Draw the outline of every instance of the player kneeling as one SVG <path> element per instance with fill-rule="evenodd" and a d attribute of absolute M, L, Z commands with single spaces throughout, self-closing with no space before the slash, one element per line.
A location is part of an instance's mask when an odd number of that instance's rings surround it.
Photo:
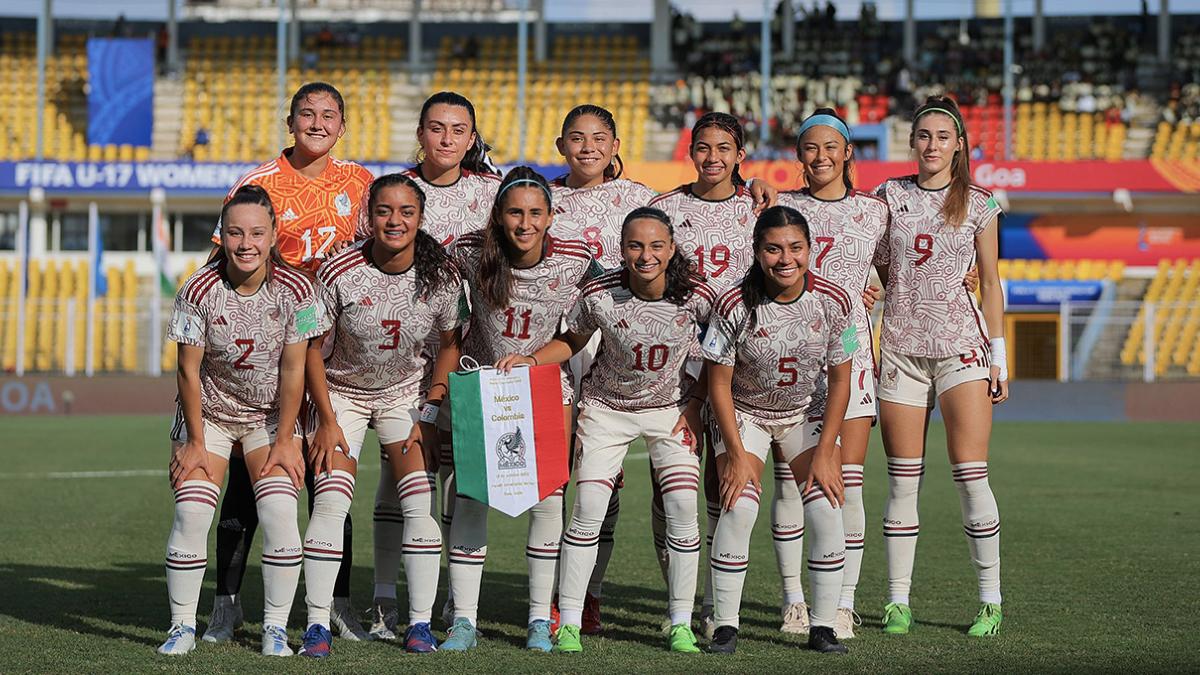
<path fill-rule="evenodd" d="M 179 343 L 179 406 L 172 432 L 171 480 L 175 495 L 175 516 L 167 544 L 166 571 L 172 626 L 159 654 L 183 655 L 195 648 L 196 611 L 206 563 L 207 539 L 233 443 L 242 443 L 264 537 L 263 554 L 264 607 L 262 654 L 290 657 L 286 627 L 300 572 L 301 545 L 297 521 L 297 497 L 305 472 L 299 443 L 293 434 L 303 392 L 305 342 L 328 329 L 328 320 L 308 278 L 284 264 L 275 248 L 275 215 L 267 193 L 255 185 L 240 188 L 221 210 L 221 248 L 212 261 L 194 274 L 178 292 L 167 338 Z"/>
<path fill-rule="evenodd" d="M 837 436 L 848 405 L 851 356 L 857 346 L 855 330 L 850 322 L 851 300 L 845 291 L 808 270 L 810 239 L 806 219 L 789 207 L 772 207 L 757 220 L 753 236 L 755 263 L 740 285 L 722 294 L 715 305 L 712 321 L 703 341 L 703 353 L 708 362 L 709 406 L 705 409 L 714 441 L 723 512 L 716 529 L 710 561 L 715 597 L 714 618 L 716 627 L 709 652 L 733 653 L 736 648 L 742 591 L 749 560 L 749 538 L 759 511 L 760 479 L 766 457 L 775 443 L 802 487 L 805 516 L 811 534 L 808 567 L 812 575 L 813 597 L 808 646 L 825 653 L 845 653 L 847 649 L 836 640 L 834 626 L 844 567 L 845 543 L 841 510 L 843 491 Z M 820 392 L 822 370 L 828 371 L 828 392 Z"/>

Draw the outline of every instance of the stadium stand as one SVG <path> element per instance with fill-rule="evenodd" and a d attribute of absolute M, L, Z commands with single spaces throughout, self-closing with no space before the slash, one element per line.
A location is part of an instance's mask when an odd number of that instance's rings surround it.
<path fill-rule="evenodd" d="M 1157 271 L 1144 297 L 1145 303 L 1153 303 L 1156 308 L 1152 330 L 1156 356 L 1155 369 L 1157 375 L 1162 376 L 1173 370 L 1183 370 L 1190 375 L 1200 375 L 1200 300 L 1200 260 L 1163 260 L 1158 264 Z M 1147 311 L 1144 305 L 1139 311 L 1127 335 L 1120 357 L 1123 365 L 1146 364 L 1145 335 L 1146 331 Z"/>

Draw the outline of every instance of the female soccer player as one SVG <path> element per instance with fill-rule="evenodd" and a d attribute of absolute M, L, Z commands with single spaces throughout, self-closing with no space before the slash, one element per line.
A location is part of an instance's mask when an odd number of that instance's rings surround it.
<path fill-rule="evenodd" d="M 371 423 L 390 459 L 390 476 L 404 512 L 403 553 L 408 584 L 410 620 L 405 642 L 407 652 L 434 652 L 437 645 L 429 626 L 440 567 L 441 533 L 437 521 L 435 478 L 437 434 L 433 423 L 447 391 L 448 373 L 458 366 L 461 280 L 444 247 L 420 228 L 425 195 L 409 177 L 391 173 L 371 183 L 369 203 L 372 237 L 336 255 L 318 271 L 319 290 L 333 323 L 333 347 L 327 361 L 322 358 L 322 341 L 313 340 L 307 354 L 307 379 L 312 417 L 308 425 L 310 468 L 315 475 L 315 507 L 303 542 L 309 623 L 300 654 L 319 658 L 330 653 L 329 615 L 334 581 L 343 552 L 342 523 L 352 503 L 358 460 L 367 426 Z M 424 387 L 424 343 L 431 332 L 441 339 L 431 387 Z"/>
<path fill-rule="evenodd" d="M 338 140 L 346 133 L 343 98 L 336 88 L 324 82 L 308 82 L 293 94 L 286 122 L 294 143 L 276 158 L 245 174 L 226 196 L 227 201 L 244 185 L 256 185 L 266 190 L 278 217 L 276 246 L 285 262 L 312 275 L 319 264 L 336 250 L 365 234 L 365 208 L 368 187 L 374 176 L 358 163 L 334 158 L 331 153 Z M 242 611 L 238 597 L 248 554 L 257 525 L 255 503 L 238 445 L 230 460 L 230 483 L 222 502 L 217 535 L 217 585 L 212 616 L 203 639 L 214 643 L 231 639 L 242 622 Z M 345 554 L 334 592 L 333 621 L 344 639 L 359 640 L 367 638 L 349 602 L 349 582 L 352 565 L 352 523 L 347 515 L 345 527 Z M 220 223 L 212 238 L 219 252 Z M 311 513 L 313 487 L 306 475 Z"/>
<path fill-rule="evenodd" d="M 685 257 L 674 247 L 672 226 L 662 211 L 644 206 L 627 215 L 622 230 L 623 268 L 609 272 L 587 284 L 568 321 L 569 331 L 532 355 L 513 360 L 517 364 L 562 363 L 598 334 L 603 337 L 595 366 L 583 383 L 577 435 L 581 453 L 576 466 L 578 495 L 571 525 L 565 533 L 560 588 L 560 627 L 557 632 L 557 652 L 579 652 L 585 597 L 614 484 L 612 477 L 619 472 L 631 441 L 645 437 L 657 481 L 662 487 L 667 523 L 671 627 L 669 650 L 690 653 L 700 652 L 690 626 L 700 550 L 696 503 L 699 480 L 699 411 L 705 398 L 702 386 L 684 377 L 684 365 L 697 340 L 699 326 L 706 324 L 715 296 L 705 282 L 693 274 Z"/>
<path fill-rule="evenodd" d="M 782 206 L 769 209 L 755 223 L 753 238 L 755 264 L 742 282 L 719 296 L 702 348 L 708 364 L 709 430 L 714 440 L 722 509 L 713 542 L 710 562 L 715 593 L 715 632 L 708 651 L 732 654 L 736 648 L 742 590 L 749 559 L 749 539 L 758 513 L 761 471 L 772 446 L 777 444 L 798 483 L 802 480 L 805 517 L 812 534 L 808 566 L 814 582 L 809 647 L 822 652 L 845 652 L 833 630 L 844 562 L 845 542 L 840 507 L 844 496 L 836 440 L 847 408 L 852 354 L 858 348 L 855 327 L 851 324 L 852 299 L 844 290 L 809 270 L 810 236 L 806 219 L 794 209 Z M 822 371 L 827 372 L 828 390 L 821 396 Z"/>
<path fill-rule="evenodd" d="M 859 293 L 878 291 L 867 287 L 871 265 L 888 223 L 888 207 L 879 197 L 855 190 L 852 181 L 853 149 L 847 124 L 831 109 L 819 109 L 801 124 L 796 149 L 807 186 L 799 190 L 781 193 L 779 202 L 804 214 L 812 236 L 811 269 L 855 298 L 850 315 L 858 345 L 852 356 L 850 400 L 840 434 L 840 441 L 845 500 L 843 513 L 846 547 L 846 563 L 835 631 L 839 639 L 852 638 L 855 621 L 854 596 L 863 554 L 865 519 L 862 498 L 863 467 L 875 413 L 875 368 L 871 328 L 865 303 L 856 301 Z M 772 505 L 772 530 L 784 588 L 784 632 L 808 633 L 808 615 L 802 585 L 804 516 L 803 499 L 786 464 L 776 463 L 776 488 Z"/>
<path fill-rule="evenodd" d="M 505 176 L 498 193 L 488 228 L 461 236 L 453 252 L 470 288 L 472 312 L 463 351 L 481 363 L 508 370 L 522 355 L 530 355 L 554 338 L 580 287 L 601 272 L 584 241 L 554 238 L 547 233 L 552 220 L 550 187 L 544 178 L 528 167 L 515 167 Z M 450 531 L 449 574 L 456 616 L 442 650 L 464 651 L 475 646 L 482 566 L 487 552 L 487 505 L 459 496 Z M 549 652 L 551 597 L 557 572 L 562 525 L 562 488 L 531 509 L 526 554 L 529 571 L 529 616 L 527 648 Z M 561 370 L 565 426 L 570 429 L 572 390 L 565 368 Z"/>
<path fill-rule="evenodd" d="M 160 654 L 186 654 L 195 648 L 196 611 L 206 563 L 207 538 L 233 443 L 242 444 L 264 535 L 263 557 L 264 607 L 262 654 L 289 657 L 286 626 L 300 572 L 301 546 L 297 522 L 297 499 L 305 470 L 298 440 L 293 437 L 303 391 L 305 342 L 328 329 L 328 320 L 308 278 L 284 263 L 275 246 L 275 216 L 268 194 L 258 186 L 246 186 L 235 192 L 222 209 L 221 249 L 214 260 L 197 271 L 179 290 L 167 338 L 179 343 L 179 404 L 172 435 L 170 474 L 176 504 L 173 526 L 167 542 L 166 569 L 172 624 L 167 640 L 159 647 Z"/>
<path fill-rule="evenodd" d="M 881 337 L 880 416 L 889 474 L 889 493 L 884 516 L 890 602 L 885 606 L 884 632 L 906 635 L 913 625 L 909 597 L 918 531 L 918 493 L 924 469 L 925 439 L 931 409 L 938 401 L 945 421 L 949 457 L 960 499 L 963 524 L 978 578 L 982 607 L 968 632 L 975 636 L 995 635 L 1001 623 L 999 514 L 988 480 L 987 461 L 993 406 L 1008 399 L 1006 351 L 1003 335 L 1003 297 L 997 270 L 999 206 L 989 192 L 971 183 L 966 131 L 956 103 L 947 97 L 930 97 L 916 112 L 909 141 L 919 163 L 917 175 L 888 180 L 878 190 L 891 211 L 891 225 L 876 264 L 887 290 Z M 978 264 L 983 312 L 958 280 L 973 263 Z"/>

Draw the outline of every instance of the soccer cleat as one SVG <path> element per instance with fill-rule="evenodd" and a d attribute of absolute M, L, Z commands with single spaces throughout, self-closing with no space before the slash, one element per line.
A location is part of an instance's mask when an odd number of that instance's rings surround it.
<path fill-rule="evenodd" d="M 214 600 L 213 611 L 208 625 L 202 638 L 205 642 L 218 643 L 228 641 L 232 639 L 237 628 L 241 627 L 243 623 L 243 612 L 239 601 L 228 596 L 218 596 Z"/>
<path fill-rule="evenodd" d="M 334 598 L 331 613 L 331 627 L 336 628 L 338 637 L 350 641 L 369 641 L 374 638 L 365 630 L 357 617 L 359 613 L 351 606 L 349 598 Z"/>
<path fill-rule="evenodd" d="M 385 598 L 376 598 L 370 613 L 371 619 L 371 625 L 369 632 L 371 639 L 392 641 L 397 639 L 398 611 L 394 600 Z"/>
<path fill-rule="evenodd" d="M 908 605 L 895 603 L 890 603 L 885 606 L 885 611 L 883 619 L 883 631 L 888 634 L 899 635 L 909 634 L 913 622 L 911 610 Z"/>
<path fill-rule="evenodd" d="M 713 611 L 713 607 L 709 606 L 702 606 L 699 621 L 701 636 L 707 641 L 713 641 L 716 628 Z"/>
<path fill-rule="evenodd" d="M 660 625 L 660 632 L 664 635 L 669 635 L 670 632 L 673 625 L 670 615 L 666 615 L 668 616 L 663 617 L 662 621 Z"/>
<path fill-rule="evenodd" d="M 262 644 L 261 653 L 265 656 L 272 656 L 289 657 L 293 655 L 293 652 L 288 645 L 288 636 L 285 628 L 280 626 L 267 624 L 263 626 L 262 637 Z"/>
<path fill-rule="evenodd" d="M 526 648 L 530 650 L 548 653 L 552 651 L 553 647 L 551 640 L 551 631 L 550 622 L 545 620 L 536 620 L 528 623 Z"/>
<path fill-rule="evenodd" d="M 980 610 L 973 623 L 968 630 L 968 635 L 976 637 L 992 636 L 997 635 L 1002 622 L 1002 616 L 1001 605 L 992 603 L 985 603 Z"/>
<path fill-rule="evenodd" d="M 586 595 L 582 615 L 581 633 L 584 635 L 599 635 L 602 631 L 602 626 L 600 614 L 600 608 L 601 602 L 600 598 L 589 593 Z"/>
<path fill-rule="evenodd" d="M 833 628 L 826 626 L 812 626 L 809 633 L 808 646 L 811 649 L 820 653 L 829 654 L 844 654 L 848 651 L 846 646 L 839 643 L 837 639 Z"/>
<path fill-rule="evenodd" d="M 458 618 L 454 622 L 449 631 L 446 639 L 440 647 L 441 651 L 455 651 L 464 652 L 476 647 L 478 643 L 477 630 L 467 618 Z"/>
<path fill-rule="evenodd" d="M 783 607 L 781 613 L 782 617 L 781 632 L 799 635 L 808 635 L 810 628 L 809 608 L 805 602 L 789 603 Z"/>
<path fill-rule="evenodd" d="M 438 650 L 438 644 L 436 639 L 432 634 L 429 622 L 422 622 L 410 625 L 405 635 L 405 651 L 411 653 L 416 653 L 421 654 L 434 652 Z"/>
<path fill-rule="evenodd" d="M 701 649 L 698 646 L 696 637 L 689 624 L 676 624 L 671 627 L 668 642 L 668 648 L 670 652 L 679 653 L 701 653 Z"/>
<path fill-rule="evenodd" d="M 302 644 L 299 655 L 311 658 L 323 658 L 331 655 L 332 634 L 329 629 L 319 624 L 313 623 L 306 631 L 302 637 Z"/>
<path fill-rule="evenodd" d="M 550 629 L 551 633 L 556 633 L 561 624 L 560 623 L 560 613 L 557 593 L 552 599 L 550 611 Z"/>
<path fill-rule="evenodd" d="M 194 627 L 174 623 L 169 630 L 167 639 L 157 650 L 159 654 L 173 656 L 186 654 L 194 650 L 196 644 Z"/>
<path fill-rule="evenodd" d="M 580 630 L 578 626 L 568 624 L 560 626 L 555 635 L 556 643 L 553 649 L 553 653 L 581 653 L 583 650 L 580 638 Z"/>
<path fill-rule="evenodd" d="M 712 640 L 708 647 L 708 652 L 715 654 L 731 654 L 735 653 L 737 644 L 738 628 L 731 626 L 720 626 L 715 629 Z"/>
<path fill-rule="evenodd" d="M 835 635 L 840 640 L 845 640 L 855 638 L 854 627 L 861 626 L 862 622 L 861 618 L 853 609 L 841 607 L 837 610 L 835 621 Z"/>

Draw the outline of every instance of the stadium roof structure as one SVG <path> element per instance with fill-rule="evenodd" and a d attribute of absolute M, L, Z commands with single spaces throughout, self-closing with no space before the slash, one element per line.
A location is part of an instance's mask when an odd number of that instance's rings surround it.
<path fill-rule="evenodd" d="M 468 23 L 516 23 L 522 15 L 515 2 L 502 0 L 294 0 L 296 14 L 299 21 L 319 23 L 353 23 L 408 22 L 418 11 L 422 22 L 437 23 L 447 22 Z M 275 21 L 279 16 L 279 3 L 268 0 L 186 0 L 182 15 L 185 20 L 201 20 L 211 22 L 242 21 Z M 530 2 L 531 7 L 541 4 Z"/>

